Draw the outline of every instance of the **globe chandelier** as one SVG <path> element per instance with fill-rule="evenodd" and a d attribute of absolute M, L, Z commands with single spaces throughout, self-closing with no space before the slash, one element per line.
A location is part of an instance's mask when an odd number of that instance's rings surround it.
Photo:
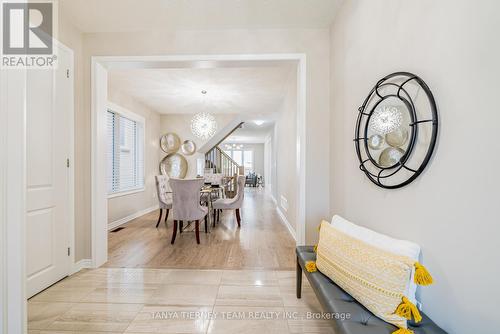
<path fill-rule="evenodd" d="M 217 123 L 215 117 L 210 113 L 204 110 L 194 115 L 191 121 L 191 130 L 194 135 L 202 140 L 206 140 L 212 137 L 216 133 L 217 129 Z M 202 89 L 201 93 L 203 97 L 203 101 L 204 109 L 206 109 L 206 97 L 207 91 Z"/>

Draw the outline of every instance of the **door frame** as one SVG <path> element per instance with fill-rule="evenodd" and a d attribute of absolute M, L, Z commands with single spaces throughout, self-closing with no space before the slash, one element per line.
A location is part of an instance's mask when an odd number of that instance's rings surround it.
<path fill-rule="evenodd" d="M 70 250 L 68 274 L 69 275 L 80 269 L 76 267 L 75 258 L 75 246 L 76 242 L 75 237 L 75 203 L 74 199 L 75 195 L 75 125 L 74 118 L 75 120 L 74 109 L 75 103 L 74 92 L 75 80 L 74 57 L 74 50 L 56 40 L 53 43 L 70 54 L 69 68 L 69 100 L 70 102 L 68 122 L 69 136 L 69 148 L 68 157 L 69 161 L 68 176 L 68 194 L 69 198 L 68 211 L 68 220 L 69 224 L 68 229 L 69 237 L 68 241 Z"/>
<path fill-rule="evenodd" d="M 69 71 L 69 82 L 70 88 L 69 90 L 70 94 L 69 98 L 70 102 L 68 122 L 69 134 L 69 144 L 68 160 L 69 158 L 68 183 L 69 200 L 68 215 L 69 226 L 68 230 L 69 234 L 69 240 L 70 254 L 68 275 L 71 275 L 80 269 L 76 264 L 76 251 L 75 249 L 76 245 L 75 222 L 75 94 L 74 90 L 75 84 L 75 58 L 73 49 L 60 42 L 55 40 L 55 44 L 66 51 L 70 54 Z"/>
<path fill-rule="evenodd" d="M 1 110 L 0 117 L 0 153 L 3 160 L 0 166 L 0 269 L 0 333 L 27 333 L 26 267 L 26 173 L 27 169 L 26 154 L 26 111 L 27 69 L 10 70 L 1 70 L 0 81 Z M 74 51 L 55 39 L 54 44 L 70 52 L 70 89 L 69 126 L 70 144 L 69 153 L 70 165 L 68 178 L 69 203 L 68 212 L 70 258 L 68 262 L 68 276 L 74 271 L 75 254 L 74 180 Z"/>
<path fill-rule="evenodd" d="M 211 66 L 241 66 L 250 63 L 279 62 L 290 62 L 297 65 L 297 103 L 296 126 L 297 134 L 295 143 L 297 150 L 295 170 L 298 189 L 296 196 L 296 227 L 296 245 L 305 245 L 305 236 L 306 224 L 305 220 L 306 168 L 306 122 L 307 72 L 306 55 L 302 53 L 283 53 L 281 54 L 241 54 L 219 55 L 175 55 L 153 56 L 91 56 L 91 133 L 92 137 L 91 156 L 91 203 L 92 208 L 91 219 L 91 255 L 92 267 L 96 268 L 107 262 L 108 253 L 107 236 L 108 232 L 106 181 L 106 167 L 105 115 L 107 99 L 107 70 L 115 68 L 182 68 L 199 66 L 201 62 L 205 62 Z"/>

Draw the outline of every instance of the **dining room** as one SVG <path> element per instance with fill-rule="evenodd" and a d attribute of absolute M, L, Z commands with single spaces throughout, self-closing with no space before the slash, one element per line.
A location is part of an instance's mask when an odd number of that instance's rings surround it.
<path fill-rule="evenodd" d="M 139 69 L 113 69 L 108 71 L 107 92 L 107 168 L 108 257 L 104 267 L 291 270 L 294 264 L 295 230 L 294 200 L 296 183 L 290 183 L 286 166 L 294 163 L 293 142 L 295 134 L 296 82 L 295 68 L 288 61 L 269 66 L 197 68 Z M 239 142 L 235 150 L 228 150 L 228 144 Z"/>

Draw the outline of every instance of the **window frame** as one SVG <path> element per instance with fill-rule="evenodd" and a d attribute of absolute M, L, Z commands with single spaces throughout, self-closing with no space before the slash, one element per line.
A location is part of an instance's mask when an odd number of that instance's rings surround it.
<path fill-rule="evenodd" d="M 143 182 L 142 186 L 121 191 L 107 193 L 107 198 L 109 199 L 128 195 L 145 191 L 146 187 L 146 134 L 146 123 L 145 118 L 139 115 L 112 102 L 108 102 L 106 112 L 112 112 L 137 123 L 140 123 L 142 126 L 142 145 L 143 165 L 142 163 L 143 171 Z M 107 179 L 108 177 L 107 173 L 110 171 L 106 170 Z M 108 138 L 108 134 L 106 134 L 106 139 Z"/>
<path fill-rule="evenodd" d="M 249 147 L 247 148 L 246 149 L 245 144 L 240 144 L 244 146 L 241 149 L 231 148 L 227 150 L 223 150 L 230 158 L 237 162 L 234 158 L 233 152 L 241 152 L 241 165 L 245 170 L 245 151 L 250 151 L 252 154 L 252 164 L 251 171 L 255 172 L 255 164 L 254 159 L 255 155 L 255 151 L 253 147 Z"/>
<path fill-rule="evenodd" d="M 243 164 L 242 165 L 244 169 L 245 173 L 246 176 L 247 174 L 246 172 L 247 168 L 245 165 L 247 162 L 245 157 L 245 153 L 248 152 L 252 153 L 251 154 L 251 166 L 252 167 L 248 168 L 248 173 L 253 172 L 255 173 L 254 153 L 254 148 L 246 149 L 243 148 L 242 155 L 243 155 L 242 160 Z"/>

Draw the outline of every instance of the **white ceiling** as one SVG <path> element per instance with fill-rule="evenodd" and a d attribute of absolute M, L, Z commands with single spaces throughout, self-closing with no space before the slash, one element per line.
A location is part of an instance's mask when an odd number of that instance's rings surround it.
<path fill-rule="evenodd" d="M 240 114 L 245 118 L 257 119 L 261 118 L 269 119 L 271 114 L 276 112 L 282 102 L 286 92 L 286 83 L 290 80 L 295 78 L 291 75 L 294 67 L 288 63 L 274 66 L 234 68 L 209 68 L 205 69 L 193 68 L 161 69 L 131 69 L 109 70 L 109 90 L 127 95 L 156 111 L 163 114 L 191 114 L 206 110 L 214 113 L 229 114 Z M 201 90 L 206 90 L 208 94 L 202 94 Z"/>
<path fill-rule="evenodd" d="M 226 139 L 223 143 L 265 143 L 266 139 L 271 133 L 274 127 L 274 121 L 267 120 L 266 122 L 260 125 L 255 124 L 253 121 L 246 121 L 241 129 L 238 129 L 229 136 Z"/>
<path fill-rule="evenodd" d="M 338 9 L 343 0 L 59 0 L 59 8 L 82 32 L 122 32 L 170 29 L 242 29 L 265 28 L 322 28 L 327 27 L 331 24 Z"/>

